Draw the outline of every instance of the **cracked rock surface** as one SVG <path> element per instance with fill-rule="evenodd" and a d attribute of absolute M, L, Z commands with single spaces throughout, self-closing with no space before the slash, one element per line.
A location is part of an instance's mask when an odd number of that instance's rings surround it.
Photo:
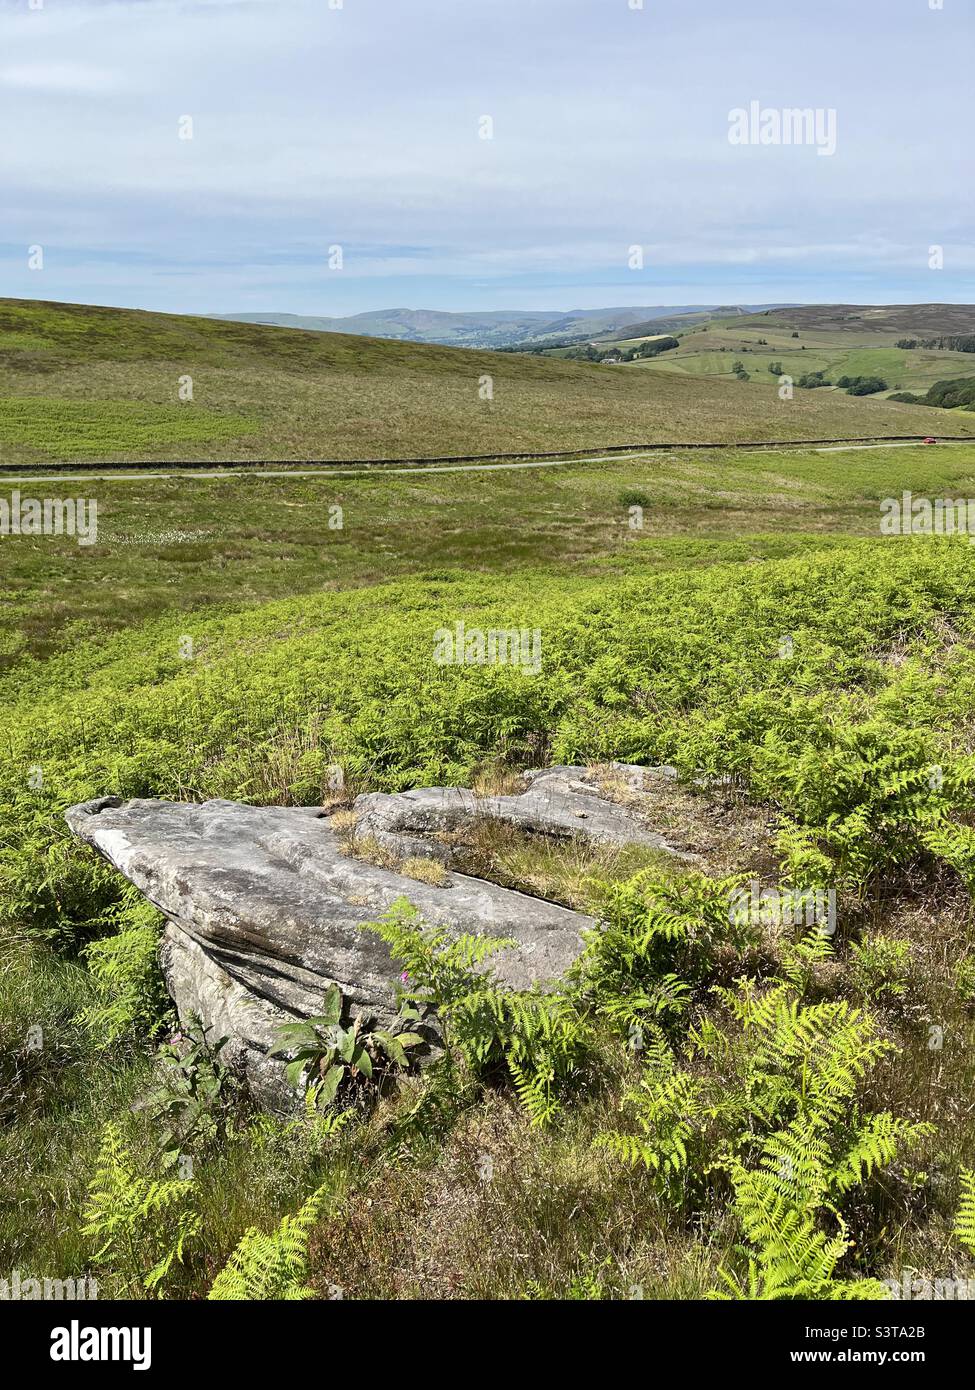
<path fill-rule="evenodd" d="M 608 798 L 584 767 L 559 766 L 525 774 L 527 786 L 523 792 L 504 796 L 479 796 L 463 788 L 421 788 L 397 794 L 374 793 L 359 796 L 354 803 L 357 834 L 371 836 L 381 847 L 402 858 L 420 854 L 449 863 L 450 850 L 439 837 L 460 831 L 478 816 L 506 822 L 525 832 L 561 839 L 576 835 L 601 843 L 634 844 L 678 855 L 663 835 L 646 828 L 635 814 Z M 645 769 L 617 763 L 613 772 L 636 790 L 642 790 Z M 653 771 L 671 775 L 673 770 L 660 768 Z"/>

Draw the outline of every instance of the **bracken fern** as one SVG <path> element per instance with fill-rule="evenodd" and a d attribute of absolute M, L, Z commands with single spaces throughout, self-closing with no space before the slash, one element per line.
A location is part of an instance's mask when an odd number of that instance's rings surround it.
<path fill-rule="evenodd" d="M 964 1169 L 961 1174 L 961 1182 L 962 1196 L 954 1227 L 954 1234 L 973 1256 L 975 1256 L 975 1171 Z"/>
<path fill-rule="evenodd" d="M 315 1292 L 307 1283 L 308 1247 L 311 1233 L 330 1194 L 329 1185 L 323 1185 L 308 1198 L 297 1213 L 286 1215 L 272 1232 L 266 1233 L 253 1226 L 244 1235 L 225 1266 L 216 1277 L 208 1295 L 209 1300 L 293 1301 L 311 1298 Z"/>
<path fill-rule="evenodd" d="M 174 1262 L 182 1262 L 187 1245 L 201 1232 L 200 1217 L 190 1206 L 194 1188 L 192 1179 L 153 1179 L 137 1171 L 136 1161 L 125 1147 L 117 1124 L 109 1123 L 105 1128 L 93 1178 L 88 1189 L 82 1233 L 94 1239 L 93 1260 L 96 1265 L 108 1265 L 130 1278 L 139 1277 L 147 1291 L 157 1291 L 172 1269 Z"/>

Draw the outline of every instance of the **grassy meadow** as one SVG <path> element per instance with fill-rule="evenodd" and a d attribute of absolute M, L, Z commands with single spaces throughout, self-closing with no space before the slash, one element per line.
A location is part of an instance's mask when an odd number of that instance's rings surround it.
<path fill-rule="evenodd" d="M 188 612 L 207 604 L 247 606 L 298 593 L 372 584 L 440 569 L 487 575 L 538 567 L 590 577 L 637 568 L 675 568 L 790 554 L 794 548 L 878 535 L 880 499 L 911 489 L 930 496 L 975 496 L 975 444 L 923 449 L 871 449 L 818 454 L 815 450 L 654 453 L 630 459 L 523 470 L 295 477 L 112 477 L 47 485 L 98 500 L 98 545 L 80 548 L 70 536 L 0 538 L 0 666 L 23 654 L 45 656 L 85 635 L 130 626 L 166 610 Z M 642 507 L 639 530 L 631 526 L 630 496 Z M 342 529 L 330 526 L 330 508 L 341 507 Z"/>
<path fill-rule="evenodd" d="M 836 453 L 743 450 L 479 473 L 174 477 L 41 485 L 98 499 L 98 544 L 82 549 L 70 537 L 0 537 L 0 1265 L 40 1275 L 96 1274 L 105 1296 L 199 1298 L 219 1284 L 234 1297 L 277 1297 L 301 1288 L 323 1298 L 878 1298 L 907 1268 L 926 1278 L 975 1278 L 970 1242 L 958 1231 L 967 1171 L 975 1164 L 975 555 L 965 538 L 881 538 L 879 499 L 911 489 L 916 495 L 975 497 L 975 445 Z M 288 1118 L 262 1116 L 204 1054 L 188 1070 L 163 1048 L 173 1027 L 154 958 L 159 921 L 96 857 L 69 843 L 63 807 L 105 793 L 333 805 L 340 811 L 360 789 L 517 785 L 517 773 L 554 761 L 585 763 L 609 779 L 613 761 L 674 764 L 682 781 L 648 800 L 652 821 L 701 857 L 697 868 L 487 833 L 473 849 L 478 873 L 594 911 L 606 927 L 549 1002 L 486 992 L 468 979 L 452 1014 L 422 932 L 399 929 L 397 944 L 416 987 L 451 1019 L 445 1061 L 375 1091 L 349 1080 L 332 1104 Z M 258 340 L 240 325 L 199 327 L 215 414 L 259 426 L 219 446 L 239 457 L 283 437 L 303 450 L 315 425 L 294 403 L 340 399 L 343 371 L 401 352 L 376 388 L 427 414 L 427 451 L 478 451 L 465 406 L 436 412 L 482 355 L 298 334 L 260 340 L 282 344 L 257 393 Z M 118 315 L 55 310 L 4 349 L 9 399 L 117 398 L 142 390 L 147 408 L 166 409 L 183 321 L 144 315 L 131 340 L 116 337 Z M 564 441 L 590 430 L 627 434 L 645 377 L 499 357 L 518 379 L 527 421 L 542 397 Z M 484 627 L 538 626 L 544 662 L 537 678 L 515 669 L 435 666 L 431 633 L 458 618 Z M 728 919 L 730 883 L 836 892 L 836 932 L 829 937 Z M 231 1278 L 219 1275 L 254 1225 L 277 1236 L 279 1223 L 317 1193 L 291 1272 L 259 1277 L 242 1255 Z M 4 441 L 3 463 L 38 464 L 60 407 L 15 416 L 34 445 Z M 369 418 L 384 448 L 417 450 L 417 425 L 393 410 Z M 712 396 L 697 423 L 753 429 L 753 421 L 725 413 L 724 392 Z M 452 365 L 440 395 L 412 397 L 439 362 Z M 332 437 L 368 453 L 350 412 Z M 140 1182 L 167 1183 L 167 1205 L 148 1209 Z M 556 421 L 558 392 L 578 393 L 572 423 Z M 912 414 L 847 402 L 861 421 Z M 203 457 L 218 446 L 184 437 L 180 457 Z M 659 416 L 676 437 L 692 417 Z M 124 1232 L 105 1243 L 106 1208 Z"/>
<path fill-rule="evenodd" d="M 951 351 L 860 346 L 851 348 L 836 342 L 810 340 L 804 351 L 791 341 L 775 342 L 770 336 L 754 331 L 751 335 L 729 332 L 722 342 L 716 333 L 699 342 L 690 334 L 681 348 L 665 356 L 625 365 L 698 376 L 733 376 L 731 364 L 741 360 L 752 379 L 743 385 L 765 386 L 764 375 L 772 379 L 768 366 L 781 363 L 782 371 L 796 380 L 805 373 L 823 372 L 834 384 L 841 376 L 878 376 L 888 383 L 886 391 L 878 394 L 880 400 L 895 391 L 909 390 L 922 392 L 935 382 L 975 374 L 972 354 Z M 758 342 L 764 335 L 766 344 Z"/>

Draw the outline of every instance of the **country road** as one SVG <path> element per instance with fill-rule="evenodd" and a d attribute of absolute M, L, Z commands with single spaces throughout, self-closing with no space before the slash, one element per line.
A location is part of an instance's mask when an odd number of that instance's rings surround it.
<path fill-rule="evenodd" d="M 760 451 L 776 456 L 808 452 L 825 453 L 882 449 L 932 447 L 917 439 L 892 441 L 884 443 L 792 444 L 785 446 L 769 446 L 752 444 L 707 446 L 670 444 L 636 449 L 632 452 L 506 462 L 455 463 L 331 465 L 323 467 L 289 467 L 275 468 L 251 465 L 238 468 L 222 467 L 154 467 L 152 471 L 138 472 L 128 468 L 88 473 L 77 471 L 61 474 L 10 474 L 0 470 L 0 484 L 14 484 L 77 481 L 127 481 L 178 478 L 278 478 L 345 477 L 381 473 L 385 475 L 457 473 L 518 470 L 633 461 L 684 448 L 721 448 L 733 451 L 751 452 Z M 939 448 L 975 443 L 974 436 L 972 440 L 954 439 L 937 441 Z"/>
<path fill-rule="evenodd" d="M 814 452 L 825 453 L 879 449 L 930 447 L 917 442 L 893 442 L 886 444 L 871 443 L 867 444 L 847 444 L 824 446 L 820 446 L 814 449 Z M 936 441 L 939 445 L 944 446 L 954 443 L 961 443 L 966 441 Z"/>

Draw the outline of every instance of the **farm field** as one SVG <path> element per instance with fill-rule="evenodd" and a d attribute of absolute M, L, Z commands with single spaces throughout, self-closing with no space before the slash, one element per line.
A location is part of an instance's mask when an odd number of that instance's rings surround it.
<path fill-rule="evenodd" d="M 905 1266 L 927 1277 L 972 1278 L 972 1258 L 955 1227 L 975 1149 L 975 928 L 971 911 L 975 561 L 966 537 L 881 537 L 880 500 L 893 495 L 975 497 L 975 443 L 932 448 L 671 454 L 519 472 L 296 478 L 126 478 L 77 484 L 98 501 L 98 544 L 81 549 L 69 536 L 0 538 L 3 712 L 0 1025 L 0 1161 L 10 1178 L 0 1213 L 0 1257 L 14 1268 L 87 1269 L 97 1149 L 113 1133 L 115 1169 L 173 1178 L 154 1097 L 171 1067 L 156 1051 L 173 1026 L 153 958 L 159 919 L 89 852 L 67 840 L 63 807 L 98 794 L 346 806 L 356 791 L 442 784 L 512 789 L 522 768 L 564 762 L 605 769 L 614 761 L 676 765 L 684 782 L 658 811 L 702 856 L 692 871 L 607 852 L 490 838 L 476 847 L 480 871 L 502 883 L 605 914 L 609 929 L 561 998 L 564 1043 L 555 1047 L 524 1000 L 494 1037 L 486 1066 L 461 1022 L 449 1064 L 405 1077 L 373 1101 L 353 1084 L 321 1112 L 283 1119 L 257 1113 L 217 1068 L 214 1096 L 181 1143 L 195 1155 L 194 1177 L 173 1194 L 187 1240 L 158 1283 L 145 1283 L 175 1237 L 166 1219 L 142 1224 L 97 1267 L 104 1295 L 204 1297 L 251 1225 L 266 1231 L 318 1192 L 304 1278 L 317 1298 L 698 1299 L 718 1291 L 748 1298 L 749 1253 L 771 1281 L 776 1252 L 753 1223 L 753 1179 L 782 1143 L 807 1144 L 809 1123 L 828 1148 L 801 1176 L 795 1203 L 834 1254 L 808 1296 L 880 1298 Z M 839 927 L 828 942 L 765 926 L 740 936 L 727 925 L 728 876 L 833 887 Z M 537 678 L 513 668 L 439 667 L 430 660 L 432 631 L 460 619 L 486 627 L 537 626 L 545 654 Z M 513 1038 L 528 1046 L 543 1090 L 519 1087 L 508 1061 Z M 821 1112 L 801 1097 L 811 1075 L 835 1096 Z M 749 1017 L 749 990 L 777 1003 L 778 1013 Z M 423 981 L 424 943 L 412 940 L 410 972 Z M 26 1047 L 27 1026 L 42 1026 L 45 1048 Z"/>
<path fill-rule="evenodd" d="M 796 352 L 794 344 L 782 346 L 777 350 L 737 336 L 733 346 L 696 350 L 693 342 L 665 357 L 624 364 L 629 367 L 640 367 L 699 375 L 732 376 L 732 363 L 740 359 L 752 376 L 752 382 L 764 386 L 770 363 L 781 363 L 783 372 L 797 380 L 803 373 L 821 371 L 834 383 L 840 376 L 881 376 L 888 384 L 888 390 L 878 394 L 878 400 L 896 390 L 915 390 L 921 393 L 936 381 L 975 374 L 971 354 L 935 351 L 861 347 L 850 349 L 824 343 L 809 343 L 805 352 Z"/>
<path fill-rule="evenodd" d="M 779 400 L 774 382 L 709 380 L 707 390 L 668 371 L 653 377 L 518 353 L 490 353 L 123 310 L 0 299 L 0 464 L 17 466 L 70 461 L 154 460 L 358 459 L 561 450 L 663 441 L 706 442 L 842 438 L 948 433 L 975 436 L 972 415 L 822 392 L 798 392 L 791 403 Z"/>
<path fill-rule="evenodd" d="M 736 384 L 767 387 L 771 363 L 781 363 L 783 372 L 796 380 L 806 372 L 823 372 L 832 383 L 842 376 L 879 376 L 887 382 L 887 388 L 873 399 L 880 401 L 896 391 L 911 390 L 921 393 L 936 381 L 975 375 L 975 354 L 947 349 L 897 348 L 900 338 L 926 338 L 943 334 L 971 332 L 972 320 L 967 311 L 955 313 L 947 305 L 940 317 L 931 319 L 923 312 L 902 319 L 893 313 L 878 319 L 859 317 L 851 320 L 806 308 L 759 315 L 714 319 L 680 332 L 681 346 L 656 358 L 637 360 L 624 364 L 627 368 L 733 379 L 733 364 L 740 360 L 750 375 L 750 381 Z M 626 349 L 638 340 L 606 339 L 598 346 Z M 916 330 L 897 326 L 903 322 L 920 324 Z M 932 331 L 932 321 L 940 326 Z"/>

